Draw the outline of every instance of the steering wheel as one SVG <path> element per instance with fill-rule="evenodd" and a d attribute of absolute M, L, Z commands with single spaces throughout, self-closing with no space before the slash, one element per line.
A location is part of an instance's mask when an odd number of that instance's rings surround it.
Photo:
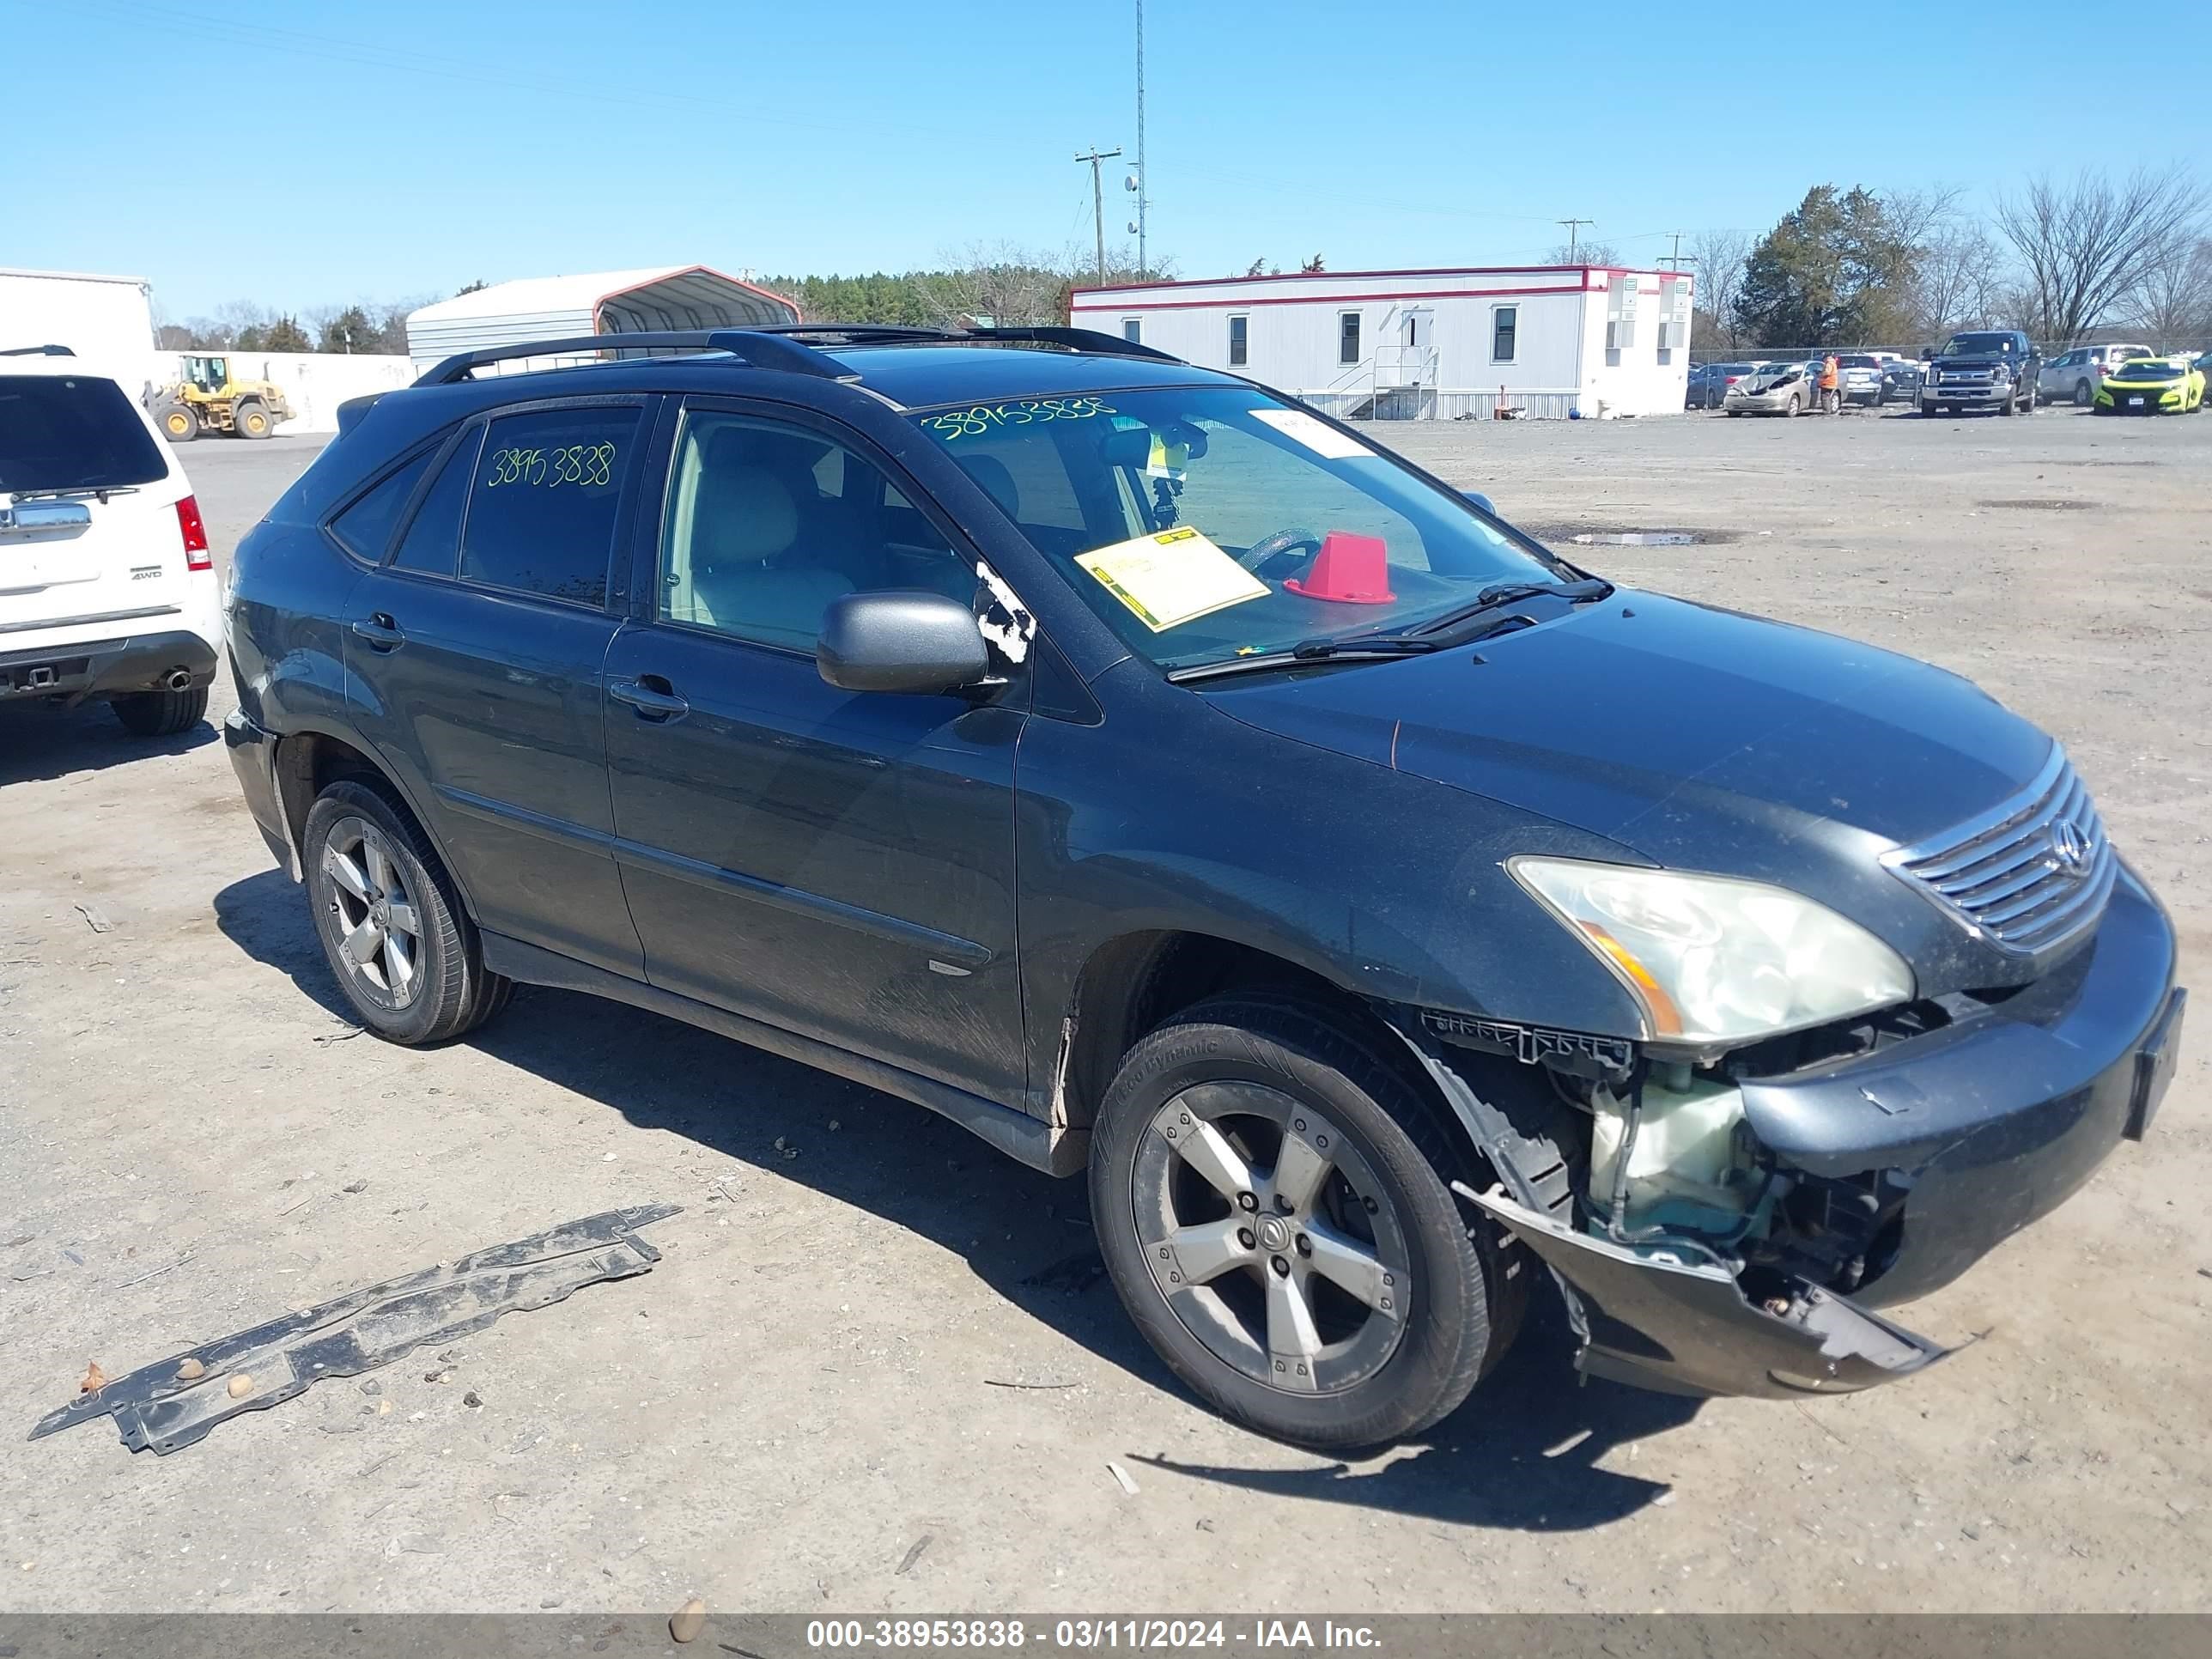
<path fill-rule="evenodd" d="M 1307 528 L 1292 526 L 1276 532 L 1256 543 L 1238 557 L 1238 563 L 1249 571 L 1259 574 L 1262 567 L 1277 559 L 1291 556 L 1307 556 L 1320 552 L 1322 538 Z"/>

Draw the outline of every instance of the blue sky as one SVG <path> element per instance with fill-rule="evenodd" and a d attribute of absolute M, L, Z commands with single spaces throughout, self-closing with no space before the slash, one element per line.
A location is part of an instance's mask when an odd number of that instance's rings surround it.
<path fill-rule="evenodd" d="M 843 0 L 838 4 L 379 0 L 350 5 L 248 0 L 0 0 L 9 91 L 0 159 L 0 264 L 144 275 L 165 313 L 184 318 L 237 298 L 289 308 L 449 293 L 465 281 L 689 261 L 767 273 L 909 268 L 975 241 L 1058 247 L 1091 239 L 1090 181 L 1077 149 L 1135 146 L 1133 0 Z M 1475 0 L 1149 0 L 1147 72 L 1152 251 L 1195 276 L 1323 253 L 1333 267 L 1529 262 L 1558 240 L 1567 214 L 1641 264 L 1664 255 L 1671 229 L 1767 226 L 1817 181 L 1898 187 L 1953 182 L 1985 198 L 2033 172 L 2212 157 L 2212 4 L 2142 0 L 2106 10 L 2045 0 L 1990 3 L 1477 3 Z M 2137 70 L 2124 121 L 2093 118 L 2100 78 L 2049 69 L 2089 48 L 2171 69 L 2175 93 L 2153 122 Z M 2022 75 L 2064 95 L 2023 110 Z M 1109 176 L 1109 233 L 1130 207 Z M 1944 112 L 1919 113 L 1924 78 Z M 1831 112 L 1811 116 L 1823 76 Z"/>

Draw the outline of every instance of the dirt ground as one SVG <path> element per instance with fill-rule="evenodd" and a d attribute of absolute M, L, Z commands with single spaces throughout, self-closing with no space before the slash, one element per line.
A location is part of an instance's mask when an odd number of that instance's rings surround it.
<path fill-rule="evenodd" d="M 299 891 L 270 865 L 210 725 L 167 744 L 128 738 L 106 712 L 10 709 L 0 727 L 0 1416 L 16 1437 L 73 1393 L 88 1359 L 115 1374 L 331 1294 L 614 1206 L 671 1200 L 685 1212 L 649 1230 L 660 1266 L 377 1372 L 378 1394 L 336 1380 L 167 1457 L 126 1454 L 104 1422 L 15 1448 L 0 1463 L 0 1611 L 672 1609 L 690 1595 L 751 1611 L 2178 1610 L 2207 1607 L 2212 1258 L 2201 1219 L 2212 1179 L 2211 1038 L 2198 1030 L 2150 1139 L 2120 1149 L 2083 1194 L 1903 1318 L 1961 1351 L 1928 1374 L 1875 1394 L 1803 1403 L 1681 1401 L 1575 1379 L 1562 1320 L 1540 1317 L 1500 1373 L 1433 1437 L 1347 1466 L 1250 1437 L 1194 1405 L 1132 1334 L 1090 1244 L 1082 1188 L 1027 1172 L 920 1109 L 632 1009 L 539 990 L 470 1043 L 417 1054 L 347 1034 Z M 1545 532 L 1694 530 L 1693 545 L 1588 547 L 1579 556 L 1616 578 L 1858 635 L 1958 669 L 2064 739 L 2120 843 L 2175 911 L 2188 975 L 2203 973 L 2212 910 L 2203 799 L 2212 769 L 2212 417 L 2125 423 L 2048 410 L 2030 419 L 1670 420 L 1385 428 L 1405 450 Z M 312 453 L 311 440 L 185 453 L 222 555 Z"/>

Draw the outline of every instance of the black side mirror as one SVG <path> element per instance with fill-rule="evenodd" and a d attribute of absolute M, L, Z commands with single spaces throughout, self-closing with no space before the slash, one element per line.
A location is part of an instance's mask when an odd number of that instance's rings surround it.
<path fill-rule="evenodd" d="M 1924 362 L 1933 360 L 1933 348 L 1923 346 L 1919 353 L 1919 358 Z"/>
<path fill-rule="evenodd" d="M 987 646 L 969 607 L 944 595 L 927 591 L 884 591 L 843 595 L 826 607 L 816 650 L 818 673 L 826 683 L 849 690 L 932 695 L 949 693 L 988 678 L 991 666 Z"/>

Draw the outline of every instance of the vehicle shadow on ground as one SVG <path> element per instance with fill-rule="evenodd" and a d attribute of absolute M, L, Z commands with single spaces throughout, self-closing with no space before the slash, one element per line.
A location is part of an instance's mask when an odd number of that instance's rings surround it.
<path fill-rule="evenodd" d="M 649 1012 L 580 994 L 526 986 L 507 1013 L 465 1042 L 495 1058 L 613 1109 L 639 1127 L 664 1129 L 896 1223 L 961 1257 L 996 1293 L 1071 1341 L 1174 1397 L 1188 1397 L 1122 1314 L 1091 1231 L 1085 1183 L 1053 1179 L 1001 1156 L 955 1125 L 917 1106 Z M 1576 1389 L 1571 1338 L 1547 1285 L 1537 1285 L 1538 1308 L 1513 1352 L 1467 1405 L 1409 1454 L 1374 1468 L 1243 1468 L 1134 1457 L 1159 1469 L 1230 1485 L 1362 1504 L 1446 1522 L 1550 1531 L 1580 1529 L 1620 1518 L 1657 1498 L 1663 1486 L 1595 1468 L 1602 1452 L 1687 1420 L 1696 1404 L 1601 1383 Z M 246 954 L 286 974 L 319 1007 L 348 1018 L 297 886 L 273 868 L 223 888 L 214 902 L 218 928 Z M 1054 1377 L 1008 1375 L 971 1385 L 1052 1384 Z"/>
<path fill-rule="evenodd" d="M 216 741 L 215 726 L 204 720 L 181 733 L 164 738 L 143 738 L 127 732 L 106 707 L 88 702 L 70 710 L 27 701 L 0 708 L 0 787 L 105 769 L 153 757 L 184 754 Z"/>

